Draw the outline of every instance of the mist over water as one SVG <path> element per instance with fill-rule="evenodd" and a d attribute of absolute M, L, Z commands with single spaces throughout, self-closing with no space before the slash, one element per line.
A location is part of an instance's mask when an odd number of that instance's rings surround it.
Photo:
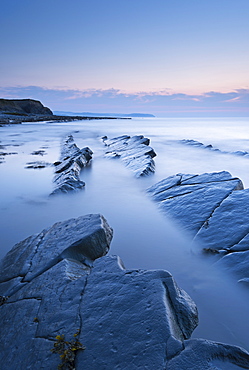
<path fill-rule="evenodd" d="M 249 292 L 236 284 L 236 279 L 212 266 L 213 259 L 198 253 L 198 246 L 193 247 L 192 241 L 173 220 L 169 219 L 158 210 L 157 206 L 146 194 L 146 189 L 161 179 L 181 172 L 194 174 L 226 170 L 236 177 L 241 179 L 245 187 L 249 187 L 249 158 L 230 154 L 224 154 L 181 144 L 181 139 L 193 139 L 228 152 L 240 150 L 249 151 L 249 119 L 186 119 L 146 119 L 82 121 L 70 123 L 42 123 L 15 125 L 1 128 L 0 145 L 6 147 L 0 151 L 18 153 L 3 157 L 5 162 L 0 164 L 1 201 L 0 205 L 1 217 L 0 229 L 1 241 L 0 258 L 17 242 L 52 225 L 56 222 L 90 213 L 102 213 L 115 231 L 110 253 L 119 255 L 128 269 L 165 269 L 171 272 L 180 287 L 186 290 L 196 303 L 199 311 L 200 323 L 192 337 L 199 337 L 241 346 L 249 350 L 248 337 L 249 329 L 248 304 Z M 52 163 L 59 158 L 61 141 L 67 134 L 73 134 L 76 144 L 80 147 L 89 146 L 94 152 L 92 164 L 82 171 L 81 177 L 86 183 L 85 189 L 77 193 L 60 195 L 52 197 L 48 196 L 53 189 L 53 166 L 38 170 L 24 168 L 28 162 L 43 161 Z M 134 178 L 118 159 L 107 159 L 103 156 L 105 148 L 100 139 L 104 135 L 111 137 L 122 135 L 143 134 L 151 139 L 151 145 L 157 153 L 155 174 L 141 179 Z M 30 154 L 38 150 L 46 150 L 43 156 Z"/>

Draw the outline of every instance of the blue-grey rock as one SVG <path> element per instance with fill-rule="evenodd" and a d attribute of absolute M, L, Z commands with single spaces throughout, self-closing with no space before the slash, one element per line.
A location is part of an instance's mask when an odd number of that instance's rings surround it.
<path fill-rule="evenodd" d="M 62 147 L 60 160 L 54 163 L 55 167 L 55 171 L 54 182 L 56 186 L 55 190 L 50 194 L 52 195 L 60 193 L 65 193 L 82 189 L 86 184 L 80 180 L 80 172 L 83 167 L 87 166 L 92 158 L 93 151 L 87 147 L 80 150 L 74 142 L 73 136 L 69 135 L 64 141 Z"/>
<path fill-rule="evenodd" d="M 204 149 L 209 149 L 207 150 L 213 151 L 224 154 L 230 154 L 238 156 L 243 156 L 247 158 L 249 158 L 249 152 L 245 151 L 239 151 L 241 150 L 231 152 L 218 149 L 219 148 L 215 148 L 210 144 L 206 145 L 198 141 L 190 139 L 182 139 L 184 140 L 180 140 L 179 143 L 195 147 L 198 147 Z"/>
<path fill-rule="evenodd" d="M 249 275 L 249 189 L 243 189 L 243 185 L 240 179 L 233 178 L 227 171 L 215 173 L 207 173 L 199 175 L 185 175 L 179 174 L 166 178 L 148 189 L 148 192 L 155 201 L 159 202 L 159 207 L 167 214 L 172 217 L 186 230 L 191 233 L 197 244 L 202 246 L 206 252 L 216 253 L 218 260 L 215 265 L 221 265 L 231 272 L 235 273 L 240 282 L 245 282 Z"/>
<path fill-rule="evenodd" d="M 212 216 L 207 222 L 204 228 L 201 228 L 197 234 L 195 239 L 207 244 L 211 249 L 222 250 L 226 252 L 230 252 L 244 250 L 249 250 L 249 214 L 248 210 L 249 200 L 249 189 L 244 189 L 246 190 L 232 192 L 228 197 L 224 199 L 216 209 L 215 208 Z M 239 248 L 241 243 L 241 249 Z"/>
<path fill-rule="evenodd" d="M 161 210 L 178 221 L 183 228 L 187 230 L 194 236 L 208 220 L 214 211 L 226 197 L 228 197 L 234 190 L 243 188 L 241 180 L 237 178 L 233 178 L 228 172 L 224 171 L 219 173 L 207 173 L 200 175 L 186 175 L 178 174 L 165 179 L 148 189 L 148 192 L 155 201 L 159 202 Z"/>
<path fill-rule="evenodd" d="M 14 279 L 22 277 L 22 284 L 25 284 L 52 267 L 65 258 L 74 259 L 89 265 L 96 259 L 104 255 L 108 252 L 113 232 L 102 215 L 94 214 L 90 214 L 76 219 L 72 219 L 54 224 L 51 228 L 43 230 L 42 232 L 29 237 L 23 241 L 15 245 L 0 263 L 0 282 L 8 282 L 8 285 Z M 0 295 L 9 295 L 11 292 L 3 294 L 0 290 Z M 15 284 L 11 289 L 15 290 Z M 18 282 L 17 287 L 21 287 Z"/>
<path fill-rule="evenodd" d="M 150 140 L 142 135 L 139 135 L 131 137 L 127 135 L 124 135 L 119 137 L 108 139 L 106 136 L 102 138 L 103 141 L 108 148 L 106 149 L 105 156 L 111 158 L 115 157 L 119 157 L 122 161 L 135 175 L 137 177 L 148 175 L 155 172 L 155 163 L 153 159 L 156 155 L 155 151 L 149 146 Z"/>
<path fill-rule="evenodd" d="M 52 165 L 50 164 L 52 163 L 50 163 L 43 161 L 36 161 L 34 162 L 28 162 L 25 167 L 27 169 L 41 169 L 45 168 Z"/>
<path fill-rule="evenodd" d="M 64 369 L 104 369 L 134 370 L 139 369 L 178 369 L 211 369 L 210 364 L 214 358 L 221 361 L 226 360 L 245 368 L 249 368 L 249 354 L 240 348 L 197 339 L 189 340 L 193 331 L 198 323 L 197 308 L 186 292 L 179 288 L 169 272 L 160 270 L 149 271 L 139 270 L 125 270 L 119 256 L 106 256 L 112 237 L 112 230 L 102 215 L 87 215 L 78 218 L 60 222 L 36 235 L 32 236 L 17 244 L 1 262 L 0 295 L 0 323 L 1 327 L 0 346 L 0 356 L 1 370 L 55 369 L 63 362 L 57 351 L 51 351 L 61 338 L 70 343 L 76 338 L 86 349 L 71 348 L 72 361 L 65 364 Z"/>
<path fill-rule="evenodd" d="M 185 347 L 183 351 L 177 356 L 168 362 L 166 369 L 169 370 L 222 370 L 227 368 L 230 369 L 229 364 L 233 364 L 244 369 L 249 369 L 249 364 L 248 353 L 239 347 L 224 344 L 201 339 L 194 339 L 185 341 Z"/>

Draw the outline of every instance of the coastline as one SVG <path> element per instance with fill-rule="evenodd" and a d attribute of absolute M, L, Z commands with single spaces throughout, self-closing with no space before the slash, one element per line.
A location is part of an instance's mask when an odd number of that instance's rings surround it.
<path fill-rule="evenodd" d="M 118 117 L 99 117 L 77 116 L 68 116 L 50 115 L 30 114 L 22 115 L 10 113 L 11 114 L 0 114 L 0 126 L 3 126 L 13 124 L 20 124 L 24 122 L 39 122 L 48 121 L 69 122 L 83 120 L 91 120 L 112 119 L 132 119 L 127 117 L 122 118 Z"/>

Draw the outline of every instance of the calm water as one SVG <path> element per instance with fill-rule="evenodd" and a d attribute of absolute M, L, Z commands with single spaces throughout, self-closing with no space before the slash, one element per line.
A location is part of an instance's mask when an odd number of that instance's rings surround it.
<path fill-rule="evenodd" d="M 43 123 L 16 125 L 0 128 L 0 145 L 6 146 L 1 151 L 18 153 L 3 157 L 5 162 L 0 164 L 1 212 L 0 234 L 1 238 L 0 258 L 4 255 L 14 244 L 32 234 L 36 233 L 58 221 L 90 213 L 102 213 L 114 229 L 114 236 L 110 254 L 119 254 L 127 268 L 165 269 L 171 272 L 180 286 L 185 289 L 197 304 L 199 310 L 200 324 L 193 336 L 239 345 L 249 350 L 248 337 L 249 329 L 248 306 L 249 292 L 243 290 L 226 274 L 213 268 L 210 260 L 191 252 L 191 240 L 174 223 L 159 212 L 156 205 L 145 194 L 146 188 L 165 177 L 178 173 L 200 173 L 227 170 L 233 175 L 241 178 L 245 187 L 249 187 L 249 158 L 214 152 L 181 144 L 178 140 L 193 139 L 228 152 L 239 150 L 249 151 L 249 120 L 241 118 L 221 119 L 187 119 L 156 119 L 102 120 L 68 123 Z M 92 166 L 82 171 L 82 178 L 86 183 L 85 189 L 78 193 L 53 197 L 47 197 L 53 188 L 53 167 L 37 170 L 24 168 L 28 162 L 38 161 L 53 162 L 59 158 L 61 139 L 71 133 L 79 147 L 89 146 L 94 152 Z M 143 134 L 151 139 L 151 145 L 157 153 L 155 174 L 146 178 L 137 179 L 116 159 L 104 159 L 104 147 L 99 137 L 105 135 L 112 137 L 123 134 Z M 38 150 L 45 150 L 44 156 L 30 154 Z"/>

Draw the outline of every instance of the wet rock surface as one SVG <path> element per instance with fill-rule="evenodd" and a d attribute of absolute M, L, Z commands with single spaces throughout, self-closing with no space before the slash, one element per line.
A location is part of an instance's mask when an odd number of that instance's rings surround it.
<path fill-rule="evenodd" d="M 10 155 L 15 155 L 19 153 L 16 152 L 0 152 L 0 156 L 2 157 Z"/>
<path fill-rule="evenodd" d="M 0 361 L 2 370 L 51 369 L 55 369 L 61 362 L 60 356 L 50 350 L 64 337 L 69 343 L 76 336 L 85 349 L 74 350 L 75 357 L 71 365 L 76 369 L 167 369 L 171 370 L 202 369 L 214 369 L 212 364 L 214 359 L 224 365 L 224 360 L 245 368 L 249 368 L 249 354 L 241 348 L 199 339 L 189 339 L 198 322 L 196 306 L 186 292 L 179 288 L 169 272 L 161 270 L 148 271 L 142 270 L 125 270 L 121 260 L 115 256 L 105 256 L 109 249 L 113 231 L 102 215 L 92 214 L 58 223 L 38 234 L 34 235 L 15 245 L 1 262 L 0 269 L 0 322 L 1 326 L 0 349 Z"/>
<path fill-rule="evenodd" d="M 41 149 L 42 150 L 37 150 L 32 152 L 31 155 L 38 155 L 43 156 L 47 154 L 45 150 Z"/>
<path fill-rule="evenodd" d="M 55 167 L 55 171 L 54 182 L 56 186 L 55 190 L 50 194 L 52 195 L 61 193 L 65 193 L 82 189 L 86 184 L 80 180 L 80 172 L 82 168 L 88 165 L 92 158 L 93 153 L 90 148 L 86 147 L 80 150 L 75 143 L 72 135 L 69 135 L 63 142 L 61 151 L 61 155 L 60 160 L 54 163 Z"/>
<path fill-rule="evenodd" d="M 156 154 L 153 148 L 149 146 L 150 140 L 142 135 L 132 136 L 125 135 L 109 139 L 105 135 L 102 139 L 107 148 L 105 152 L 105 156 L 111 158 L 119 157 L 125 165 L 128 168 L 134 173 L 136 177 L 148 175 L 155 172 L 155 163 L 153 159 L 156 155 Z"/>
<path fill-rule="evenodd" d="M 0 152 L 0 164 L 5 162 L 5 157 L 8 156 L 12 155 L 16 155 L 19 153 L 15 152 Z M 1 146 L 0 145 L 0 149 L 5 149 L 5 147 Z"/>
<path fill-rule="evenodd" d="M 159 205 L 160 209 L 178 222 L 186 230 L 192 235 L 195 241 L 202 245 L 205 252 L 216 254 L 218 259 L 216 264 L 221 264 L 231 271 L 235 273 L 240 281 L 246 283 L 249 281 L 249 215 L 248 211 L 249 205 L 249 189 L 243 189 L 243 185 L 240 179 L 234 178 L 227 171 L 215 173 L 207 173 L 200 175 L 194 175 L 178 174 L 165 179 L 148 189 L 148 192 Z"/>
<path fill-rule="evenodd" d="M 206 149 L 212 151 L 213 151 L 224 154 L 230 154 L 234 155 L 243 156 L 247 158 L 249 158 L 249 152 L 245 151 L 237 150 L 239 151 L 227 151 L 221 150 L 218 148 L 213 147 L 213 145 L 211 144 L 206 145 L 198 141 L 190 139 L 185 139 L 178 141 L 182 144 L 200 148 L 202 149 Z"/>
<path fill-rule="evenodd" d="M 33 162 L 28 162 L 25 167 L 27 169 L 42 169 L 47 167 L 52 166 L 52 164 L 47 162 L 41 161 L 37 161 Z"/>

